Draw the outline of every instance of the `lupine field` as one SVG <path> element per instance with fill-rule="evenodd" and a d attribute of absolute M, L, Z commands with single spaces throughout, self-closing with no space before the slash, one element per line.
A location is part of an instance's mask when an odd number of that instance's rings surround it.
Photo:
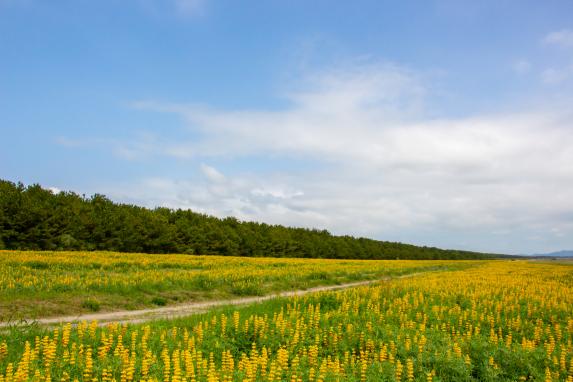
<path fill-rule="evenodd" d="M 0 321 L 98 311 L 132 309 L 192 301 L 217 299 L 230 297 L 262 295 L 284 290 L 303 289 L 319 285 L 325 285 L 402 275 L 431 270 L 462 268 L 474 263 L 467 261 L 418 261 L 408 260 L 398 261 L 253 258 L 240 257 L 142 254 L 132 254 L 108 252 L 52 252 L 30 251 L 0 251 Z"/>
<path fill-rule="evenodd" d="M 380 283 L 371 286 L 274 300 L 241 308 L 222 308 L 209 313 L 171 321 L 155 321 L 137 325 L 113 324 L 99 326 L 97 322 L 83 322 L 75 326 L 66 323 L 54 328 L 43 328 L 35 325 L 6 327 L 0 334 L 0 381 L 159 381 L 170 382 L 193 381 L 557 381 L 573 381 L 573 266 L 566 264 L 520 261 L 487 261 Z"/>

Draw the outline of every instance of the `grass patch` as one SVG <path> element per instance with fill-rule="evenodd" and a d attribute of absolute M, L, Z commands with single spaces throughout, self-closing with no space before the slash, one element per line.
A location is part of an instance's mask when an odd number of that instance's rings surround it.
<path fill-rule="evenodd" d="M 163 306 L 167 305 L 168 300 L 165 298 L 160 296 L 156 296 L 151 299 L 151 303 L 157 306 Z"/>
<path fill-rule="evenodd" d="M 84 300 L 81 304 L 81 307 L 88 310 L 92 312 L 96 312 L 100 311 L 101 307 L 101 305 L 99 301 L 92 299 L 86 299 L 88 300 Z"/>

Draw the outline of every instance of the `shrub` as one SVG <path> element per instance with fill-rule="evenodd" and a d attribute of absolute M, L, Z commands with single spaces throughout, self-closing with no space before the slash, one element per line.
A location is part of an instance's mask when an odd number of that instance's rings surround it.
<path fill-rule="evenodd" d="M 167 303 L 167 299 L 164 298 L 159 296 L 157 296 L 152 298 L 151 303 L 153 303 L 155 305 L 161 306 L 165 306 Z"/>
<path fill-rule="evenodd" d="M 101 308 L 99 301 L 92 299 L 87 299 L 89 300 L 85 300 L 81 305 L 82 308 L 87 309 L 93 312 L 96 312 L 100 310 Z"/>

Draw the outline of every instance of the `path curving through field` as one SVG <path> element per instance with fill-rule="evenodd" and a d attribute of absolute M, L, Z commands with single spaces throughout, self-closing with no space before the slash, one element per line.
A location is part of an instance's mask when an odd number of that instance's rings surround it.
<path fill-rule="evenodd" d="M 300 296 L 311 293 L 340 290 L 349 288 L 369 285 L 394 279 L 413 277 L 436 271 L 428 271 L 414 273 L 393 277 L 386 277 L 379 279 L 354 282 L 335 285 L 319 286 L 310 288 L 303 290 L 285 291 L 262 296 L 257 296 L 186 303 L 167 307 L 151 308 L 146 309 L 96 313 L 25 320 L 22 323 L 45 325 L 57 325 L 63 323 L 77 323 L 83 321 L 97 321 L 99 325 L 106 325 L 112 323 L 139 323 L 153 320 L 164 319 L 169 319 L 203 313 L 212 308 L 223 306 L 236 306 L 262 302 L 274 298 Z M 15 323 L 0 322 L 0 328 L 5 328 Z"/>

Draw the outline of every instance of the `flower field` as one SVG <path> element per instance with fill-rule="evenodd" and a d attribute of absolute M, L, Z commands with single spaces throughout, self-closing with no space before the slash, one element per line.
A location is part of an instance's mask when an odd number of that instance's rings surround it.
<path fill-rule="evenodd" d="M 573 265 L 519 261 L 489 261 L 462 269 L 431 273 L 338 292 L 327 292 L 271 301 L 238 309 L 228 308 L 173 321 L 161 321 L 138 325 L 110 324 L 100 328 L 95 321 L 76 326 L 64 325 L 52 330 L 35 327 L 15 327 L 0 334 L 0 381 L 158 381 L 171 382 L 194 381 L 461 381 L 573 381 Z"/>
<path fill-rule="evenodd" d="M 472 262 L 430 261 L 380 261 L 256 258 L 212 256 L 130 254 L 107 252 L 58 252 L 0 251 L 0 321 L 78 313 L 101 310 L 122 310 L 181 302 L 226 298 L 236 296 L 261 295 L 284 290 L 302 289 L 318 285 L 326 285 L 358 280 L 374 279 L 423 271 L 467 266 Z"/>

